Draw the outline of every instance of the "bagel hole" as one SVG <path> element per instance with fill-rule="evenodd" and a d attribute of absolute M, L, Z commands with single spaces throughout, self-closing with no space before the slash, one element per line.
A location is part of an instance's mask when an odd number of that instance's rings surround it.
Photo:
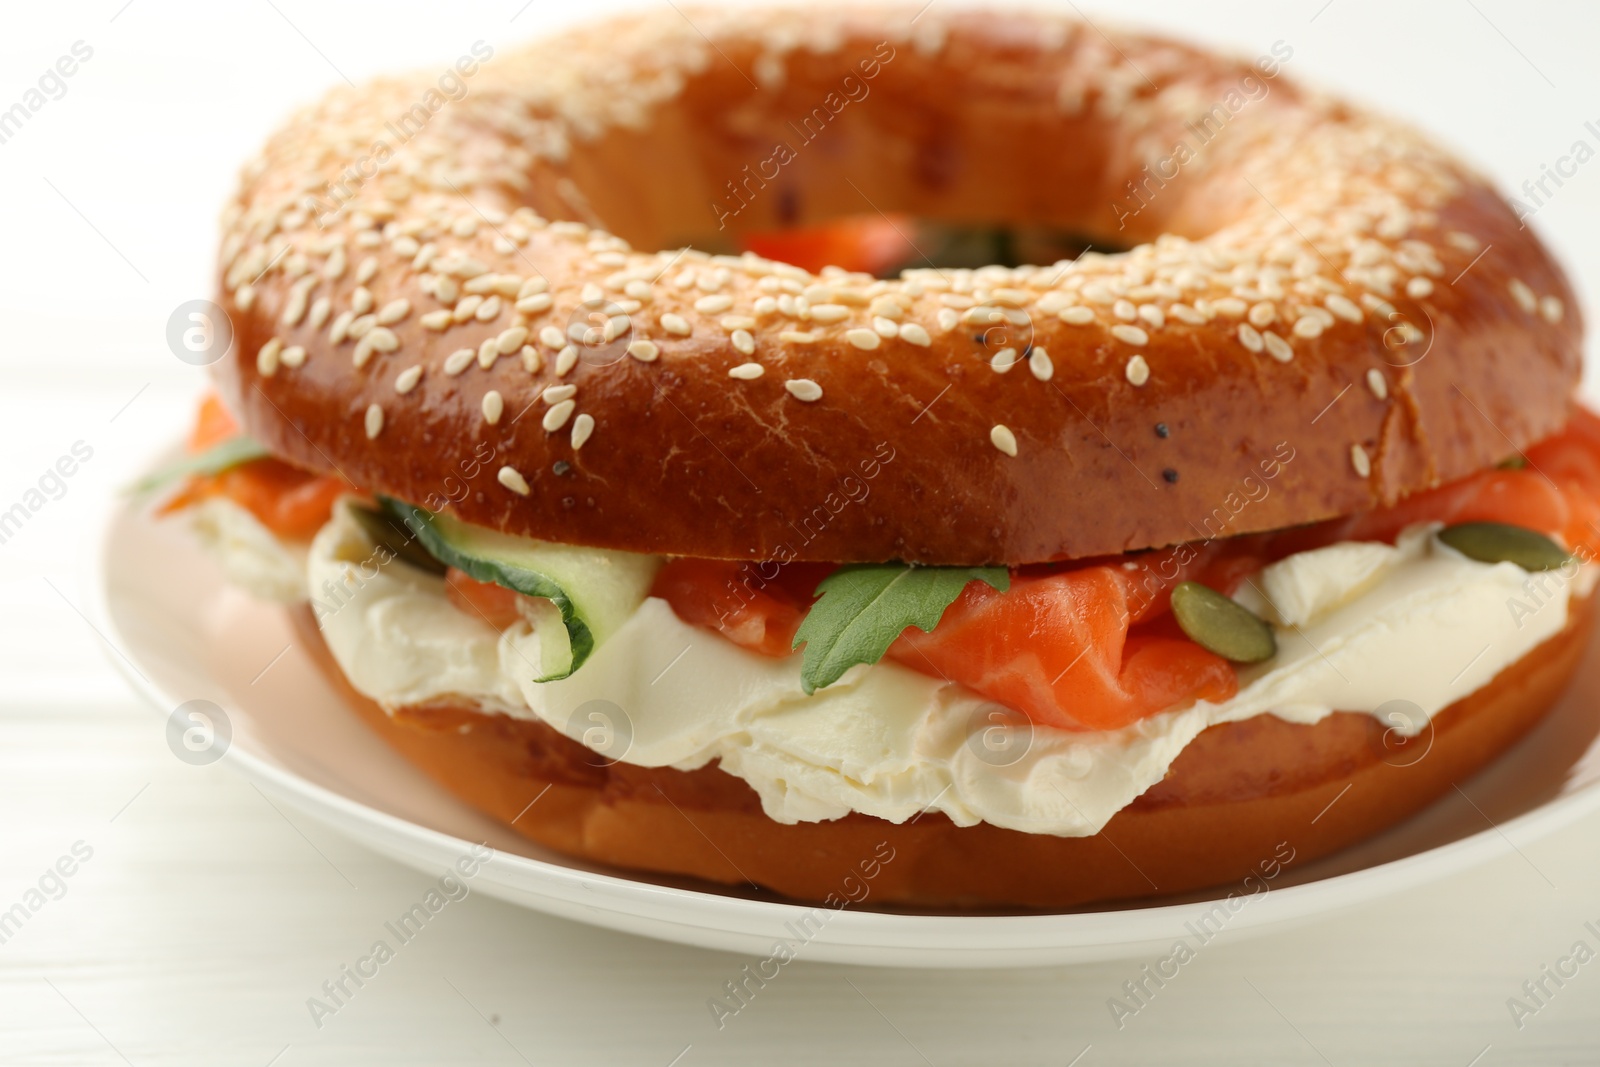
<path fill-rule="evenodd" d="M 1076 47 L 1045 47 L 1025 33 L 998 46 L 992 39 L 981 57 L 967 54 L 958 39 L 932 56 L 907 45 L 848 37 L 827 53 L 800 49 L 783 56 L 781 78 L 755 80 L 771 57 L 736 47 L 714 57 L 677 92 L 625 126 L 572 142 L 563 177 L 534 197 L 536 210 L 600 226 L 648 252 L 689 246 L 711 254 L 749 251 L 793 262 L 776 236 L 806 236 L 824 225 L 899 224 L 906 248 L 873 262 L 868 272 L 886 277 L 908 267 L 1048 266 L 1090 250 L 1114 255 L 1169 232 L 1195 228 L 1180 212 L 1180 194 L 1168 193 L 1131 218 L 1120 204 L 1138 170 L 1115 119 L 1090 108 L 1068 113 L 1057 102 L 1058 87 L 1076 62 Z M 796 264 L 815 272 L 822 264 L 814 258 Z"/>
<path fill-rule="evenodd" d="M 1044 227 L 995 223 L 951 223 L 905 215 L 872 213 L 833 218 L 806 225 L 773 230 L 738 233 L 727 231 L 683 235 L 667 247 L 692 247 L 707 253 L 737 255 L 746 251 L 819 273 L 824 266 L 835 266 L 892 279 L 908 269 L 975 269 L 992 265 L 1015 267 L 1073 260 L 1090 250 L 1109 255 L 1126 249 L 1076 233 Z"/>

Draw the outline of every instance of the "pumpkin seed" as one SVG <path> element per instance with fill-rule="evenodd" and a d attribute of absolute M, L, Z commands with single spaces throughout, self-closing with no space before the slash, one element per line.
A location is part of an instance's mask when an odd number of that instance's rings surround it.
<path fill-rule="evenodd" d="M 1200 646 L 1228 660 L 1243 663 L 1261 662 L 1274 656 L 1277 650 L 1273 630 L 1265 621 L 1231 599 L 1200 583 L 1186 580 L 1175 587 L 1170 595 L 1173 614 L 1183 631 Z"/>
<path fill-rule="evenodd" d="M 394 558 L 430 573 L 444 575 L 447 567 L 421 546 L 404 526 L 391 516 L 352 502 L 349 507 L 352 516 L 375 545 L 387 549 Z"/>
<path fill-rule="evenodd" d="M 1438 535 L 1440 541 L 1471 559 L 1487 563 L 1510 562 L 1528 571 L 1543 571 L 1559 568 L 1570 559 L 1569 554 L 1549 538 L 1530 529 L 1508 524 L 1484 521 L 1463 523 L 1445 528 Z"/>

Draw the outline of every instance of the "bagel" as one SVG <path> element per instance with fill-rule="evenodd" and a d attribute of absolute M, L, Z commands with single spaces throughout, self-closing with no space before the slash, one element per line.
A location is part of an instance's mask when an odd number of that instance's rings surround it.
<path fill-rule="evenodd" d="M 546 846 L 593 862 L 825 900 L 872 859 L 872 902 L 925 908 L 1063 908 L 1202 888 L 1340 849 L 1418 811 L 1514 744 L 1553 703 L 1584 653 L 1600 566 L 1600 418 L 1576 405 L 1582 323 L 1571 286 L 1545 247 L 1480 175 L 1411 129 L 1293 84 L 1283 41 L 1252 62 L 1037 12 L 735 8 L 645 14 L 574 29 L 504 56 L 479 43 L 447 70 L 334 91 L 273 135 L 224 214 L 218 290 L 235 342 L 213 369 L 221 402 L 203 408 L 182 494 L 232 577 L 294 602 L 297 623 L 357 715 L 454 794 Z M 1013 249 L 1080 249 L 1048 263 L 956 267 L 930 258 L 986 227 Z M 901 270 L 837 266 L 843 233 L 874 234 L 920 261 Z M 806 242 L 828 252 L 809 269 L 787 252 Z"/>
<path fill-rule="evenodd" d="M 576 30 L 479 66 L 464 98 L 441 106 L 371 181 L 344 173 L 434 88 L 435 74 L 334 93 L 292 119 L 250 168 L 226 217 L 220 288 L 238 340 L 218 379 L 251 434 L 292 462 L 416 503 L 448 499 L 462 519 L 523 535 L 646 553 L 736 559 L 1020 564 L 1181 543 L 1281 440 L 1298 452 L 1271 494 L 1226 531 L 1265 530 L 1362 511 L 1485 467 L 1563 426 L 1578 379 L 1580 322 L 1568 282 L 1541 244 L 1482 179 L 1410 130 L 1293 86 L 1282 74 L 1161 190 L 1143 166 L 1196 136 L 1187 125 L 1262 70 L 1160 39 L 1100 34 L 1054 15 L 892 11 L 713 10 L 638 16 Z M 935 219 L 1054 225 L 1133 247 L 1129 253 L 1017 270 L 919 271 L 888 281 L 640 245 L 716 233 L 734 183 L 867 62 L 878 64 L 865 102 L 847 107 L 725 226 L 754 230 L 887 206 Z M 804 523 L 884 441 L 896 451 L 894 477 L 873 486 L 873 509 L 843 509 L 820 528 Z M 1010 309 L 1027 316 L 1005 374 L 978 335 Z M 572 339 L 594 314 L 624 332 L 590 347 Z M 1046 382 L 1020 356 L 1029 343 L 1053 368 Z M 1131 190 L 1143 190 L 1149 207 L 1128 218 Z"/>

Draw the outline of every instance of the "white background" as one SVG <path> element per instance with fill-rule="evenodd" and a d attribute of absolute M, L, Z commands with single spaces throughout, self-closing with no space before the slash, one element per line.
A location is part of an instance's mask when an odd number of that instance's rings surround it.
<path fill-rule="evenodd" d="M 0 551 L 0 909 L 10 904 L 78 839 L 94 849 L 65 894 L 0 949 L 0 1063 L 142 1064 L 589 1063 L 654 1065 L 753 1062 L 1061 1064 L 1142 1063 L 1578 1063 L 1600 1056 L 1600 961 L 1589 965 L 1519 1032 L 1505 1001 L 1600 919 L 1600 818 L 1467 875 L 1285 935 L 1211 947 L 1120 1033 L 1105 1008 L 1130 966 L 979 973 L 867 971 L 798 963 L 719 1033 L 704 1003 L 745 960 L 588 929 L 474 896 L 452 907 L 334 1019 L 316 1030 L 304 1005 L 325 977 L 366 950 L 385 919 L 417 899 L 427 878 L 377 857 L 300 817 L 284 818 L 222 764 L 194 769 L 174 759 L 163 742 L 161 717 L 129 696 L 78 613 L 95 512 L 148 454 L 180 433 L 203 378 L 166 350 L 164 324 L 177 303 L 211 294 L 216 216 L 238 168 L 287 110 L 339 81 L 448 60 L 481 37 L 497 49 L 611 3 L 433 2 L 96 0 L 92 3 L 11 4 L 0 43 L 0 108 L 7 107 L 79 39 L 95 54 L 0 153 L 0 505 L 9 506 L 76 440 L 95 450 L 68 488 Z M 1281 38 L 1295 49 L 1288 72 L 1376 104 L 1425 126 L 1512 190 L 1567 151 L 1600 114 L 1600 24 L 1591 5 L 1478 0 L 1431 4 L 1301 0 L 1282 4 L 1119 4 L 1117 16 L 1255 56 Z M 1600 163 L 1590 163 L 1536 216 L 1585 294 L 1600 284 Z M 1082 5 L 1098 23 L 1111 4 Z"/>

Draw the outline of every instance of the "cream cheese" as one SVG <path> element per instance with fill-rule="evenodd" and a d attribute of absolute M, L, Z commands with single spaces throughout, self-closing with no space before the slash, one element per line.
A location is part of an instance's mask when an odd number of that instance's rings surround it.
<path fill-rule="evenodd" d="M 1432 714 L 1477 689 L 1565 625 L 1569 595 L 1596 578 L 1589 565 L 1530 613 L 1512 612 L 1529 576 L 1514 565 L 1477 563 L 1438 543 L 1428 525 L 1407 530 L 1395 546 L 1345 543 L 1299 554 L 1266 568 L 1239 597 L 1275 623 L 1280 653 L 1266 663 L 1242 672 L 1236 697 L 1159 714 L 1120 731 L 1083 733 L 1005 724 L 995 706 L 963 688 L 888 662 L 852 669 L 840 682 L 809 697 L 801 689 L 798 657 L 764 657 L 679 620 L 665 601 L 651 598 L 570 678 L 538 684 L 538 642 L 526 623 L 501 633 L 450 605 L 441 580 L 398 563 L 361 570 L 373 546 L 341 508 L 312 544 L 307 582 L 314 600 L 330 589 L 346 590 L 339 604 L 319 613 L 329 647 L 357 690 L 391 707 L 458 695 L 515 716 L 536 717 L 613 758 L 640 765 L 691 769 L 715 760 L 755 789 L 768 816 L 785 823 L 833 819 L 855 810 L 899 823 L 923 811 L 942 811 L 960 826 L 983 822 L 1030 832 L 1088 836 L 1162 777 L 1184 746 L 1209 725 L 1271 712 L 1293 723 L 1315 723 L 1333 710 L 1376 711 L 1393 700 L 1410 701 L 1425 717 L 1396 728 L 1415 734 Z"/>
<path fill-rule="evenodd" d="M 189 509 L 190 522 L 199 539 L 218 561 L 229 581 L 261 599 L 293 603 L 304 599 L 307 552 L 304 545 L 281 540 L 244 507 L 224 496 L 204 499 Z"/>

